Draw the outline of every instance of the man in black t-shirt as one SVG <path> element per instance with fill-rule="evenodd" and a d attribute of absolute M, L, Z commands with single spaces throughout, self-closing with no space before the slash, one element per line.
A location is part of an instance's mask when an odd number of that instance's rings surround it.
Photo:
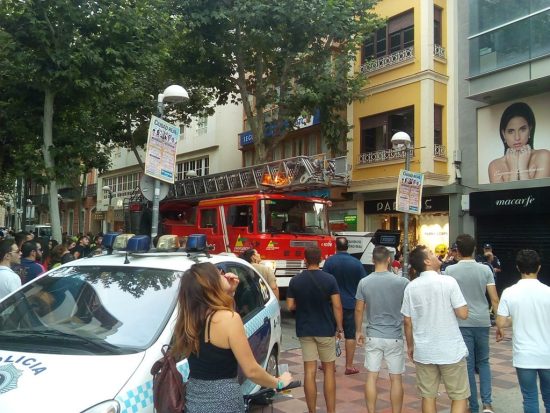
<path fill-rule="evenodd" d="M 319 269 L 319 264 L 321 260 L 321 251 L 317 246 L 305 249 L 305 257 L 307 269 L 292 278 L 287 291 L 287 306 L 290 311 L 296 310 L 296 333 L 301 345 L 304 364 L 304 388 L 308 409 L 311 413 L 316 410 L 316 396 L 317 392 L 316 383 L 317 360 L 320 359 L 323 367 L 324 375 L 324 393 L 328 413 L 335 413 L 335 371 L 336 347 L 335 337 L 341 339 L 343 331 L 343 311 L 338 286 L 335 277 Z"/>

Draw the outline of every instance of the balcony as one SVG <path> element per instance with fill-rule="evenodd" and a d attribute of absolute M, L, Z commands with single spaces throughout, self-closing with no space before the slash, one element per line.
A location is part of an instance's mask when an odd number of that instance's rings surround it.
<path fill-rule="evenodd" d="M 434 49 L 433 54 L 434 52 L 434 57 L 437 58 L 444 60 L 446 60 L 446 50 L 443 46 L 436 44 L 434 44 Z"/>
<path fill-rule="evenodd" d="M 434 144 L 434 156 L 440 158 L 447 158 L 447 154 L 446 147 L 443 145 L 438 144 Z"/>
<path fill-rule="evenodd" d="M 380 163 L 390 161 L 394 161 L 398 160 L 403 161 L 405 160 L 405 149 L 384 149 L 376 151 L 361 153 L 359 157 L 359 165 L 368 165 Z M 411 160 L 414 156 L 414 149 L 410 149 Z"/>
<path fill-rule="evenodd" d="M 377 71 L 406 63 L 414 60 L 414 46 L 413 46 L 397 51 L 391 54 L 374 59 L 366 61 L 361 67 L 362 73 L 371 73 Z"/>

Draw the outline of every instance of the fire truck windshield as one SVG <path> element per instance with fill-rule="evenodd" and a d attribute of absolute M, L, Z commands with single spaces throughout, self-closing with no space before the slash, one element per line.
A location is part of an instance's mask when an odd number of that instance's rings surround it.
<path fill-rule="evenodd" d="M 327 205 L 323 203 L 311 201 L 302 201 L 282 199 L 264 199 L 260 201 L 259 226 L 261 232 L 268 233 L 287 233 L 298 234 L 329 235 Z"/>

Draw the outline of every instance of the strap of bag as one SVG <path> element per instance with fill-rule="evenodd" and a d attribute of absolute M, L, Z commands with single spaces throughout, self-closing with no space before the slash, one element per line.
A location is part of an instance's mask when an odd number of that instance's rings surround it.
<path fill-rule="evenodd" d="M 328 300 L 330 300 L 330 297 L 324 289 L 323 289 L 318 281 L 313 275 L 310 270 L 306 270 L 306 271 L 313 282 L 319 290 L 326 298 Z"/>

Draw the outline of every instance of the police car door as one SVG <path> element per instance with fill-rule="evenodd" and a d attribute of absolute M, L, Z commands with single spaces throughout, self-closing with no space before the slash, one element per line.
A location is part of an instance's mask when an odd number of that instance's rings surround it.
<path fill-rule="evenodd" d="M 260 365 L 265 366 L 269 355 L 272 331 L 272 319 L 275 317 L 271 310 L 274 305 L 267 305 L 270 299 L 270 288 L 262 278 L 250 267 L 234 262 L 226 262 L 221 264 L 217 264 L 223 271 L 235 273 L 239 278 L 240 281 L 234 297 L 235 298 L 236 310 L 242 317 L 246 333 L 254 355 L 257 361 Z M 246 379 L 239 369 L 239 382 L 242 383 Z M 243 384 L 244 388 L 248 382 Z"/>

